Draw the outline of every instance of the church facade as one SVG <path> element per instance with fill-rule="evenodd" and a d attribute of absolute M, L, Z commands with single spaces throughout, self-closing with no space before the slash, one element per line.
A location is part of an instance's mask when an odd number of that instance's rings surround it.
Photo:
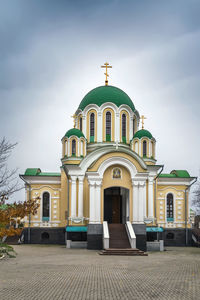
<path fill-rule="evenodd" d="M 87 240 L 88 249 L 102 249 L 103 222 L 110 224 L 124 224 L 128 221 L 132 224 L 136 237 L 137 247 L 145 250 L 146 240 L 152 240 L 154 232 L 160 232 L 160 238 L 164 239 L 165 245 L 183 245 L 190 242 L 189 234 L 191 226 L 189 218 L 189 190 L 194 178 L 185 170 L 173 170 L 168 174 L 162 173 L 164 167 L 156 162 L 156 139 L 144 126 L 144 117 L 140 115 L 129 96 L 119 88 L 109 85 L 106 79 L 106 84 L 90 91 L 82 100 L 74 115 L 74 128 L 68 130 L 61 140 L 62 152 L 60 173 L 52 173 L 42 172 L 40 168 L 27 168 L 24 174 L 19 176 L 25 183 L 26 199 L 39 198 L 40 206 L 37 214 L 25 220 L 25 227 L 30 227 L 29 238 L 25 229 L 25 240 L 34 243 L 65 243 L 65 239 L 78 240 Z M 139 130 L 141 118 L 143 128 Z"/>

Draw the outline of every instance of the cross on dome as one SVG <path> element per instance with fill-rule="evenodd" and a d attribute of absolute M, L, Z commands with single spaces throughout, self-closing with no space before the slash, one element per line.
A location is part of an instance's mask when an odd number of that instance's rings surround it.
<path fill-rule="evenodd" d="M 108 65 L 110 64 L 106 62 L 106 63 L 103 64 L 105 65 L 100 67 L 102 68 L 106 68 L 106 72 L 103 74 L 106 75 L 105 85 L 106 85 L 107 87 L 108 83 L 107 77 L 109 77 L 107 70 L 108 68 L 112 68 L 113 67 Z"/>
<path fill-rule="evenodd" d="M 147 119 L 143 114 L 140 118 L 142 121 L 142 129 L 144 129 L 144 120 Z"/>

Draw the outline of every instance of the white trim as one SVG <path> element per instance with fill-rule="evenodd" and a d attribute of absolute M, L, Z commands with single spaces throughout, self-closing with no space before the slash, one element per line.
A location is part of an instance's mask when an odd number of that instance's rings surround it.
<path fill-rule="evenodd" d="M 166 193 L 165 198 L 165 222 L 168 223 L 175 223 L 176 219 L 176 199 L 175 194 L 171 191 L 170 191 Z M 173 196 L 173 222 L 168 222 L 167 219 L 167 196 L 168 194 L 172 194 Z"/>
<path fill-rule="evenodd" d="M 104 161 L 103 161 L 98 170 L 98 171 L 100 178 L 103 178 L 103 175 L 106 169 L 111 166 L 115 164 L 117 165 L 121 165 L 127 168 L 129 171 L 131 175 L 131 178 L 134 178 L 137 173 L 137 169 L 136 168 L 129 160 L 119 156 L 120 157 L 113 157 L 109 158 Z"/>

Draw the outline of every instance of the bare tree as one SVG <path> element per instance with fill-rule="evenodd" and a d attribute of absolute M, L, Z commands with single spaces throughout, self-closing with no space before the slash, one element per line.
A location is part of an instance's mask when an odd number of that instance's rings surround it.
<path fill-rule="evenodd" d="M 200 214 L 200 179 L 196 182 L 195 187 L 193 193 L 192 205 L 193 205 L 197 212 L 198 213 Z"/>
<path fill-rule="evenodd" d="M 4 136 L 0 142 L 0 205 L 5 203 L 5 200 L 15 192 L 21 189 L 21 188 L 18 183 L 16 176 L 17 169 L 9 170 L 7 164 L 8 159 L 12 151 L 16 145 L 17 143 L 12 144 L 7 141 L 6 140 Z"/>

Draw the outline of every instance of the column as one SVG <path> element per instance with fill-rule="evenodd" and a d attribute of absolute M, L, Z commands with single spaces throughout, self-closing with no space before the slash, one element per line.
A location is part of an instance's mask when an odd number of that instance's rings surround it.
<path fill-rule="evenodd" d="M 148 216 L 149 218 L 153 218 L 154 217 L 153 208 L 153 178 L 150 177 L 148 183 Z"/>
<path fill-rule="evenodd" d="M 103 127 L 102 120 L 102 112 L 98 112 L 97 119 L 97 142 L 102 142 L 102 125 Z"/>
<path fill-rule="evenodd" d="M 101 181 L 97 182 L 96 181 L 95 196 L 95 223 L 99 223 L 100 225 L 101 221 Z"/>
<path fill-rule="evenodd" d="M 147 211 L 146 196 L 146 181 L 144 181 L 143 192 L 143 217 L 146 218 L 147 216 Z"/>
<path fill-rule="evenodd" d="M 76 181 L 77 177 L 75 176 L 71 176 L 71 216 L 72 218 L 76 217 Z"/>
<path fill-rule="evenodd" d="M 137 223 L 139 218 L 137 217 L 139 217 L 138 214 L 139 213 L 138 208 L 139 210 L 138 201 L 138 182 L 136 182 L 132 181 L 133 195 L 132 203 L 133 205 L 132 204 L 133 210 L 133 223 Z"/>
<path fill-rule="evenodd" d="M 78 216 L 79 218 L 83 218 L 83 186 L 84 176 L 78 176 L 79 184 L 78 202 Z"/>
<path fill-rule="evenodd" d="M 89 185 L 90 192 L 89 195 L 90 193 L 89 210 L 90 213 L 89 218 L 89 223 L 95 223 L 95 182 L 91 181 L 90 180 Z"/>
<path fill-rule="evenodd" d="M 138 218 L 139 223 L 143 223 L 144 221 L 144 182 L 139 182 L 139 220 Z"/>

